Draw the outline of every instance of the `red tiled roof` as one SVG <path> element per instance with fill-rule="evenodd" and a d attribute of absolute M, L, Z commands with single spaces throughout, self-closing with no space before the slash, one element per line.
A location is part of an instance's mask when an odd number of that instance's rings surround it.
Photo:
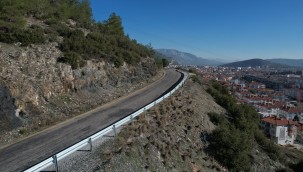
<path fill-rule="evenodd" d="M 242 91 L 244 92 L 239 92 L 244 95 L 247 95 L 252 94 L 248 91 Z"/>
<path fill-rule="evenodd" d="M 299 112 L 297 108 L 293 107 L 285 107 L 281 109 L 283 110 L 290 113 L 298 113 Z"/>
<path fill-rule="evenodd" d="M 273 100 L 269 97 L 265 97 L 253 96 L 247 96 L 247 98 L 253 100 L 258 100 L 269 101 Z"/>
<path fill-rule="evenodd" d="M 283 103 L 279 101 L 276 101 L 274 104 L 275 107 L 278 108 L 282 108 L 283 107 Z"/>
<path fill-rule="evenodd" d="M 286 125 L 297 125 L 295 126 L 299 125 L 297 126 L 301 125 L 296 121 L 288 120 L 284 118 L 268 117 L 261 119 L 261 121 L 275 125 L 279 126 Z"/>
<path fill-rule="evenodd" d="M 282 103 L 278 101 L 274 102 L 272 103 L 274 104 L 269 104 L 261 103 L 263 104 L 260 103 L 257 105 L 262 106 L 269 109 L 274 108 L 282 108 L 283 107 L 283 103 Z"/>
<path fill-rule="evenodd" d="M 258 97 L 251 97 L 248 99 L 253 100 L 262 100 L 262 98 Z"/>
<path fill-rule="evenodd" d="M 264 85 L 264 84 L 254 81 L 253 81 L 249 84 L 252 85 Z"/>
<path fill-rule="evenodd" d="M 262 103 L 264 104 L 259 103 L 258 105 L 266 108 L 269 109 L 275 108 L 275 109 L 284 107 L 282 106 L 284 105 L 280 102 L 276 102 L 273 104 L 266 104 Z"/>
<path fill-rule="evenodd" d="M 269 97 L 261 97 L 261 100 L 267 101 L 271 101 L 272 99 Z"/>

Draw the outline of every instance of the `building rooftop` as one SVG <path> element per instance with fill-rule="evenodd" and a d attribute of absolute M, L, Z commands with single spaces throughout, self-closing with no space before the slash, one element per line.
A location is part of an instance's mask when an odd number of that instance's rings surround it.
<path fill-rule="evenodd" d="M 280 126 L 289 125 L 293 125 L 299 126 L 303 125 L 301 124 L 296 121 L 288 120 L 285 118 L 270 117 L 266 117 L 266 118 L 261 119 L 261 121 L 275 125 Z"/>

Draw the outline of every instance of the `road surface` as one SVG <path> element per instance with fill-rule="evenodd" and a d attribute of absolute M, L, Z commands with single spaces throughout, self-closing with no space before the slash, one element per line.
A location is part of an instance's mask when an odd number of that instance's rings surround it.
<path fill-rule="evenodd" d="M 76 117 L 70 120 L 54 126 L 18 142 L 9 146 L 5 147 L 0 150 L 0 172 L 10 172 L 23 171 L 61 151 L 110 125 L 153 101 L 175 85 L 181 78 L 181 74 L 172 69 L 167 71 L 164 77 L 158 81 L 150 85 L 127 96 L 121 98 L 115 101 Z"/>

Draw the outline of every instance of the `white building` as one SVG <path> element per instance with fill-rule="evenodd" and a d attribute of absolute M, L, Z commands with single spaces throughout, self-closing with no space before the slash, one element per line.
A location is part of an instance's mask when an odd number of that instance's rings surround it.
<path fill-rule="evenodd" d="M 298 127 L 302 129 L 302 124 L 299 124 L 298 122 L 285 119 L 285 118 L 268 117 L 261 119 L 260 127 L 261 125 L 261 127 L 268 136 L 278 144 L 282 145 L 293 144 L 295 139 L 296 139 L 297 133 L 297 129 Z"/>

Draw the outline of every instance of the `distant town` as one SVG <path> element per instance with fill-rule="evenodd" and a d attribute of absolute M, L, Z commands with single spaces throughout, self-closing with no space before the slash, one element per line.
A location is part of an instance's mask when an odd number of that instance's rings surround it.
<path fill-rule="evenodd" d="M 255 67 L 216 67 L 204 66 L 202 67 L 190 65 L 185 66 L 179 65 L 173 65 L 170 67 L 180 68 L 188 70 L 194 70 L 196 74 L 201 75 L 205 81 L 212 80 L 217 80 L 227 87 L 232 95 L 237 99 L 239 103 L 246 103 L 254 106 L 260 117 L 260 127 L 268 137 L 278 144 L 283 145 L 294 144 L 299 145 L 303 145 L 303 102 L 302 104 L 303 96 L 303 73 L 302 69 L 296 68 L 290 68 L 280 69 L 261 66 Z"/>

